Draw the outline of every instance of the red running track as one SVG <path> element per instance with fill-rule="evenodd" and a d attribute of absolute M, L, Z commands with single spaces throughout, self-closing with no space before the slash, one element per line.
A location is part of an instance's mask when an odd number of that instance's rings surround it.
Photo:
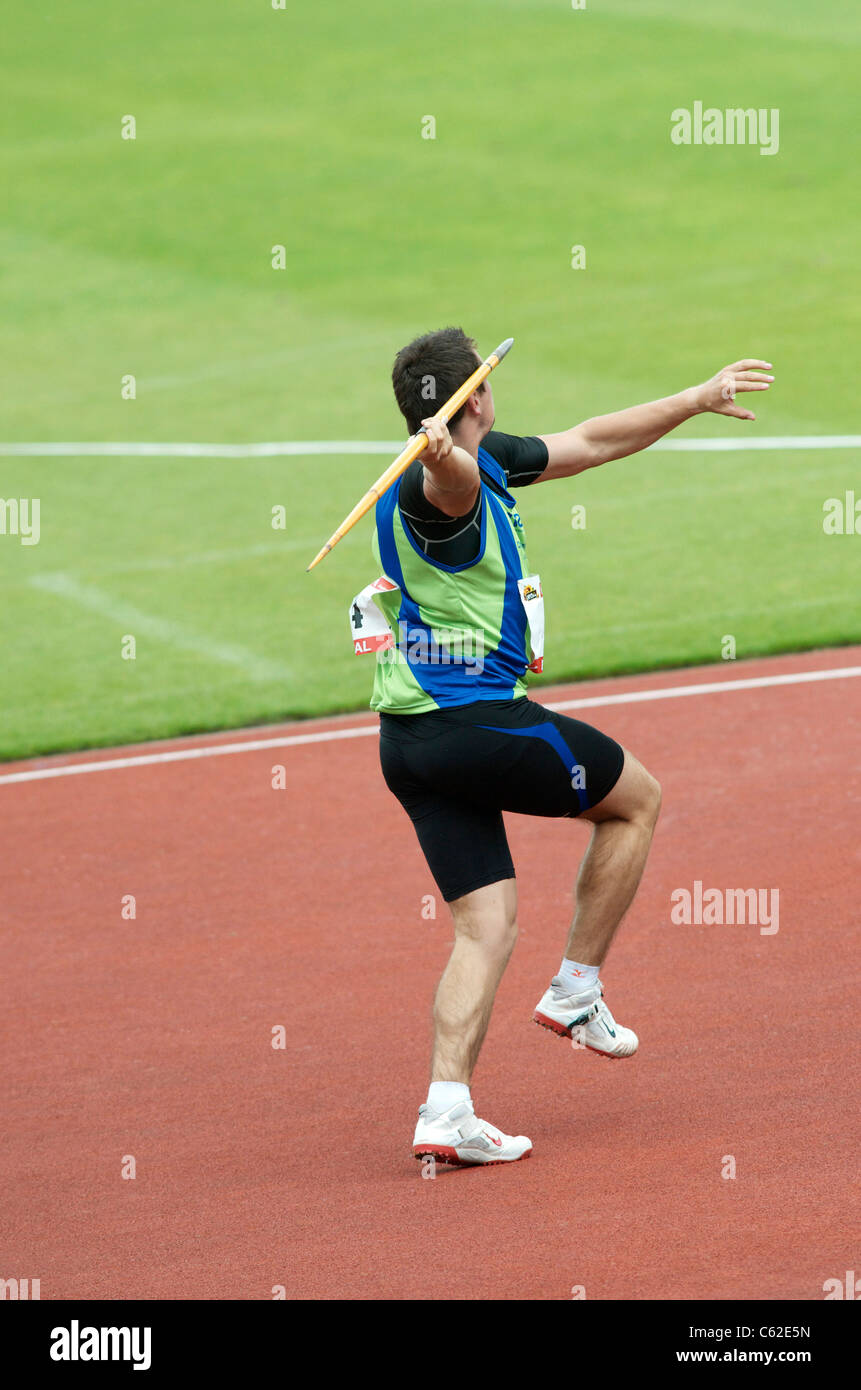
<path fill-rule="evenodd" d="M 852 1215 L 858 1057 L 852 1003 L 859 874 L 859 680 L 845 678 L 601 707 L 580 713 L 629 746 L 664 784 L 664 808 L 645 880 L 603 972 L 611 1008 L 641 1036 L 638 1056 L 614 1063 L 577 1051 L 531 1022 L 532 1009 L 558 964 L 570 907 L 570 886 L 588 831 L 578 823 L 507 818 L 519 876 L 521 937 L 502 985 L 473 1088 L 480 1115 L 535 1142 L 530 1162 L 423 1176 L 410 1151 L 416 1108 L 425 1096 L 432 991 L 448 954 L 452 929 L 441 901 L 434 920 L 422 916 L 423 895 L 435 892 L 405 815 L 381 782 L 373 735 L 11 783 L 10 773 L 115 759 L 117 751 L 0 767 L 4 924 L 0 949 L 4 1021 L 2 1278 L 40 1278 L 42 1298 L 271 1298 L 278 1284 L 294 1299 L 569 1299 L 576 1285 L 591 1299 L 823 1299 L 823 1282 L 858 1266 Z M 861 665 L 861 647 L 541 691 L 544 701 Z M 779 932 L 762 935 L 757 925 L 671 925 L 670 893 L 698 880 L 707 887 L 780 889 Z M 368 715 L 144 747 L 144 755 L 370 725 Z M 271 767 L 286 767 L 286 790 L 271 788 Z M 123 919 L 121 900 L 135 896 L 136 918 Z M 270 1045 L 277 1026 L 286 1028 L 286 1049 Z M 121 1176 L 126 1155 L 137 1163 L 133 1181 Z M 735 1158 L 736 1178 L 721 1177 L 727 1154 Z"/>

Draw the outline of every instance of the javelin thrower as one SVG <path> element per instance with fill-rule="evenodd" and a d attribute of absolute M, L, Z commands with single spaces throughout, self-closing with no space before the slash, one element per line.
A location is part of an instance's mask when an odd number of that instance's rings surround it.
<path fill-rule="evenodd" d="M 707 411 L 753 421 L 754 413 L 735 403 L 736 393 L 768 390 L 770 363 L 746 358 L 723 369 L 707 382 L 662 399 L 586 421 L 560 433 L 518 437 L 496 431 L 489 374 L 510 341 L 482 364 L 473 341 L 451 327 L 416 339 L 397 353 L 392 376 L 396 400 L 414 439 L 312 563 L 376 500 L 375 554 L 383 573 L 355 599 L 350 609 L 355 649 L 377 653 L 372 707 L 380 713 L 380 756 L 384 779 L 412 821 L 428 866 L 452 914 L 456 939 L 434 1000 L 435 1035 L 427 1100 L 420 1106 L 413 1153 L 457 1165 L 506 1163 L 529 1156 L 533 1145 L 525 1135 L 510 1136 L 474 1114 L 470 1085 L 496 992 L 517 936 L 517 888 L 502 812 L 589 820 L 592 834 L 576 880 L 576 906 L 559 969 L 535 1008 L 533 1021 L 601 1056 L 629 1059 L 639 1047 L 636 1033 L 616 1021 L 605 1002 L 599 974 L 613 937 L 640 883 L 660 807 L 660 785 L 630 752 L 597 728 L 544 707 L 527 696 L 528 673 L 543 669 L 543 585 L 527 561 L 524 528 L 511 490 L 569 476 L 643 450 L 689 418 Z M 451 408 L 425 418 L 429 388 Z"/>

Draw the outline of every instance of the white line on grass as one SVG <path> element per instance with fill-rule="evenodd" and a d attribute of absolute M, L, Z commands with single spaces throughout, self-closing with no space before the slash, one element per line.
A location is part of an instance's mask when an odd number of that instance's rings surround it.
<path fill-rule="evenodd" d="M 243 647 L 211 641 L 174 623 L 149 615 L 93 586 L 81 584 L 68 574 L 56 572 L 34 576 L 29 582 L 31 586 L 55 595 L 117 623 L 125 633 L 146 636 L 192 652 L 207 659 L 240 668 L 245 676 L 254 681 L 282 680 L 294 674 L 289 666 L 261 658 Z"/>
<path fill-rule="evenodd" d="M 112 564 L 95 569 L 88 564 L 87 572 L 99 578 L 105 578 L 120 574 L 144 572 L 173 571 L 183 568 L 214 564 L 227 564 L 247 559 L 292 552 L 310 551 L 315 543 L 319 545 L 319 535 L 309 538 L 287 538 L 271 543 L 256 543 L 251 545 L 204 552 L 186 552 L 136 560 L 126 563 Z M 57 572 L 45 571 L 38 576 L 42 581 Z M 30 584 L 36 582 L 32 576 L 19 582 Z"/>
<path fill-rule="evenodd" d="M 176 750 L 24 771 L 0 776 L 0 784 L 27 782 L 81 774 L 213 757 L 371 736 L 378 733 L 378 724 L 346 729 L 330 729 L 315 733 L 292 735 Z M 670 699 L 702 695 L 816 682 L 861 676 L 861 666 L 846 667 L 727 681 L 720 681 L 596 696 L 551 703 L 546 707 L 557 710 L 566 710 Z"/>
<path fill-rule="evenodd" d="M 0 456 L 39 457 L 208 457 L 241 458 L 329 455 L 396 455 L 403 447 L 403 440 L 390 441 L 325 441 L 269 442 L 242 444 L 146 442 L 86 442 L 0 443 Z M 648 451 L 703 452 L 732 452 L 766 450 L 861 449 L 861 435 L 827 435 L 818 436 L 687 438 L 664 439 L 651 446 Z"/>
<path fill-rule="evenodd" d="M 79 457 L 208 457 L 239 458 L 358 454 L 397 454 L 403 447 L 403 441 L 323 441 L 319 442 L 279 442 L 248 444 L 123 442 L 0 444 L 0 455 L 36 457 L 72 456 Z"/>

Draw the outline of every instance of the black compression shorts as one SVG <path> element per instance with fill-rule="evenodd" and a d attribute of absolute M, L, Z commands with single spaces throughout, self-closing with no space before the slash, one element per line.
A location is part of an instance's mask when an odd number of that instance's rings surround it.
<path fill-rule="evenodd" d="M 523 696 L 518 699 L 487 701 L 414 715 L 381 714 L 380 755 L 385 782 L 412 819 L 423 853 L 444 899 L 449 902 L 479 888 L 515 875 L 503 821 L 502 811 L 549 817 L 574 817 L 596 805 L 610 792 L 621 774 L 625 754 L 618 743 L 587 724 L 552 711 Z"/>

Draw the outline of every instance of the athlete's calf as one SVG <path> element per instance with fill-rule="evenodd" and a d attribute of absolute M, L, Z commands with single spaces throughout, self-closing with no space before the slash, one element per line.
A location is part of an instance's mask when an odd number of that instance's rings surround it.
<path fill-rule="evenodd" d="M 439 984 L 434 1005 L 435 1041 L 432 1062 L 431 1081 L 459 1082 L 468 1085 L 489 1023 L 495 993 L 517 938 L 517 895 L 515 878 L 510 878 L 478 889 L 450 903 L 455 933 L 455 941 L 451 956 Z"/>
<path fill-rule="evenodd" d="M 625 749 L 623 770 L 611 792 L 592 809 L 583 813 L 581 818 L 593 822 L 591 842 L 581 864 L 576 885 L 576 908 L 565 951 L 565 958 L 599 967 L 605 958 L 614 934 L 638 887 L 645 865 L 661 805 L 661 786 L 629 751 Z"/>

